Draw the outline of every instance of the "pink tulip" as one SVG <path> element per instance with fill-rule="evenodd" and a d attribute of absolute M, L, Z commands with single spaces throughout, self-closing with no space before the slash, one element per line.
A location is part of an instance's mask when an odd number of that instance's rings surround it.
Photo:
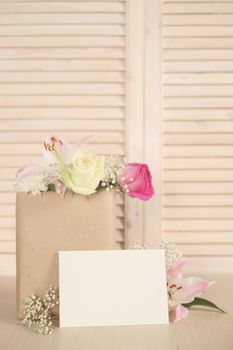
<path fill-rule="evenodd" d="M 154 189 L 152 183 L 152 178 L 149 169 L 147 165 L 142 163 L 130 163 L 126 164 L 122 173 L 118 180 L 122 188 L 124 188 L 129 196 L 133 198 L 137 198 L 141 200 L 146 201 L 150 199 L 154 194 Z"/>
<path fill-rule="evenodd" d="M 41 173 L 43 169 L 42 167 L 34 165 L 26 165 L 21 167 L 17 170 L 16 175 L 17 179 L 20 180 L 25 177 L 30 176 L 37 175 Z"/>
<path fill-rule="evenodd" d="M 187 261 L 187 258 L 183 257 L 180 259 L 171 266 L 167 272 L 167 285 L 168 295 L 169 313 L 169 317 L 171 322 L 176 322 L 188 315 L 188 309 L 183 306 L 182 304 L 190 303 L 197 297 L 201 295 L 205 290 L 215 282 L 209 282 L 202 279 L 196 277 L 192 277 L 182 278 L 182 269 Z"/>

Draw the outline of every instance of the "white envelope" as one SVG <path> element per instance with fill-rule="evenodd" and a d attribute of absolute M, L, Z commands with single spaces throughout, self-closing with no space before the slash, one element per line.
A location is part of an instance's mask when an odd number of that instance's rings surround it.
<path fill-rule="evenodd" d="M 60 308 L 60 327 L 112 326 L 113 325 L 132 325 L 163 324 L 168 323 L 168 307 L 164 250 L 158 249 L 149 249 L 147 250 L 71 251 L 65 251 L 59 252 L 59 286 Z"/>

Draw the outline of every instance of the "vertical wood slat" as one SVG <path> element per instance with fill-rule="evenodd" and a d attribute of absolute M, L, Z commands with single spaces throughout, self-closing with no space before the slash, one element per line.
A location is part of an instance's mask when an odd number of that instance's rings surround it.
<path fill-rule="evenodd" d="M 161 188 L 160 184 L 161 162 L 161 78 L 161 41 L 160 16 L 161 10 L 160 1 L 146 0 L 145 3 L 145 63 L 144 67 L 145 81 L 145 87 L 144 94 L 145 98 L 144 109 L 144 160 L 149 165 L 152 175 L 155 192 L 154 197 L 144 204 L 144 245 L 153 248 L 157 247 L 161 239 Z"/>
<path fill-rule="evenodd" d="M 128 0 L 127 3 L 127 76 L 126 109 L 126 156 L 128 161 L 142 161 L 144 156 L 144 151 L 142 147 L 144 139 L 143 138 L 143 116 L 144 102 L 143 98 L 144 84 L 144 73 L 143 69 L 144 65 L 144 0 Z M 126 247 L 132 248 L 136 242 L 142 243 L 142 233 L 144 229 L 144 216 L 143 203 L 136 200 L 132 201 L 130 198 L 126 198 L 125 204 L 126 206 L 126 223 L 125 240 Z"/>
<path fill-rule="evenodd" d="M 216 1 L 212 2 L 162 0 L 162 33 L 163 51 L 162 58 L 163 102 L 162 115 L 163 119 L 162 176 L 162 223 L 163 237 L 177 242 L 183 253 L 192 256 L 197 262 L 204 261 L 208 264 L 214 263 L 210 257 L 217 257 L 224 271 L 224 258 L 233 257 L 233 198 L 231 170 L 233 166 L 232 155 L 233 123 L 232 119 L 233 107 L 231 103 L 233 67 L 230 60 L 233 55 L 232 37 L 232 3 Z"/>

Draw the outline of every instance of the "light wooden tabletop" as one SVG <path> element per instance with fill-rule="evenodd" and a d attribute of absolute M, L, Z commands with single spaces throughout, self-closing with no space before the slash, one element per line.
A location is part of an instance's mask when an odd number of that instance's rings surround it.
<path fill-rule="evenodd" d="M 160 326 L 138 326 L 116 327 L 109 327 L 61 329 L 57 328 L 53 334 L 49 336 L 42 336 L 22 326 L 16 318 L 15 307 L 15 279 L 12 277 L 0 277 L 0 349 L 9 350 L 52 350 L 56 349 L 63 350 L 75 349 L 84 350 L 156 350 L 193 350 L 233 350 L 233 275 L 225 275 L 221 276 L 209 276 L 209 280 L 216 280 L 217 284 L 211 287 L 206 293 L 205 297 L 211 300 L 227 311 L 227 315 L 215 311 L 209 310 L 192 309 L 187 319 L 183 320 L 178 323 Z"/>

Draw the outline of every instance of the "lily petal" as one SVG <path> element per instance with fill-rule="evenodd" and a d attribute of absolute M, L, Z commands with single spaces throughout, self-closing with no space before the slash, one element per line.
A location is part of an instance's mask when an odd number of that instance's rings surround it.
<path fill-rule="evenodd" d="M 65 195 L 66 190 L 66 186 L 65 185 L 61 180 L 57 179 L 56 179 L 51 183 L 53 183 L 55 187 L 56 193 L 60 195 L 63 200 Z"/>
<path fill-rule="evenodd" d="M 41 173 L 43 169 L 42 167 L 34 165 L 26 165 L 19 168 L 16 173 L 17 180 L 20 180 L 25 177 L 30 176 L 36 175 Z"/>
<path fill-rule="evenodd" d="M 82 138 L 76 145 L 76 149 L 78 149 L 82 147 L 88 143 L 91 139 L 96 137 L 96 133 L 92 133 Z"/>
<path fill-rule="evenodd" d="M 171 266 L 167 272 L 167 278 L 168 282 L 170 281 L 174 281 L 178 280 L 182 278 L 182 270 L 184 266 L 189 260 L 188 258 L 182 256 L 182 257 Z"/>
<path fill-rule="evenodd" d="M 169 311 L 169 321 L 172 322 L 177 322 L 184 318 L 186 318 L 188 314 L 188 309 L 181 305 L 178 305 L 177 307 Z"/>
<path fill-rule="evenodd" d="M 209 287 L 216 282 L 212 281 L 211 282 L 195 277 L 189 277 L 187 278 L 181 279 L 178 283 L 181 288 L 174 293 L 171 300 L 169 300 L 169 305 L 171 306 L 175 306 L 179 304 L 188 303 L 194 300 L 194 298 L 199 296 Z"/>
<path fill-rule="evenodd" d="M 43 143 L 43 147 L 42 151 L 45 161 L 49 163 L 54 163 L 58 162 L 69 163 L 71 159 L 71 147 L 70 145 L 64 138 L 57 135 L 53 135 L 46 137 L 46 138 Z M 59 161 L 58 159 L 59 156 Z"/>

